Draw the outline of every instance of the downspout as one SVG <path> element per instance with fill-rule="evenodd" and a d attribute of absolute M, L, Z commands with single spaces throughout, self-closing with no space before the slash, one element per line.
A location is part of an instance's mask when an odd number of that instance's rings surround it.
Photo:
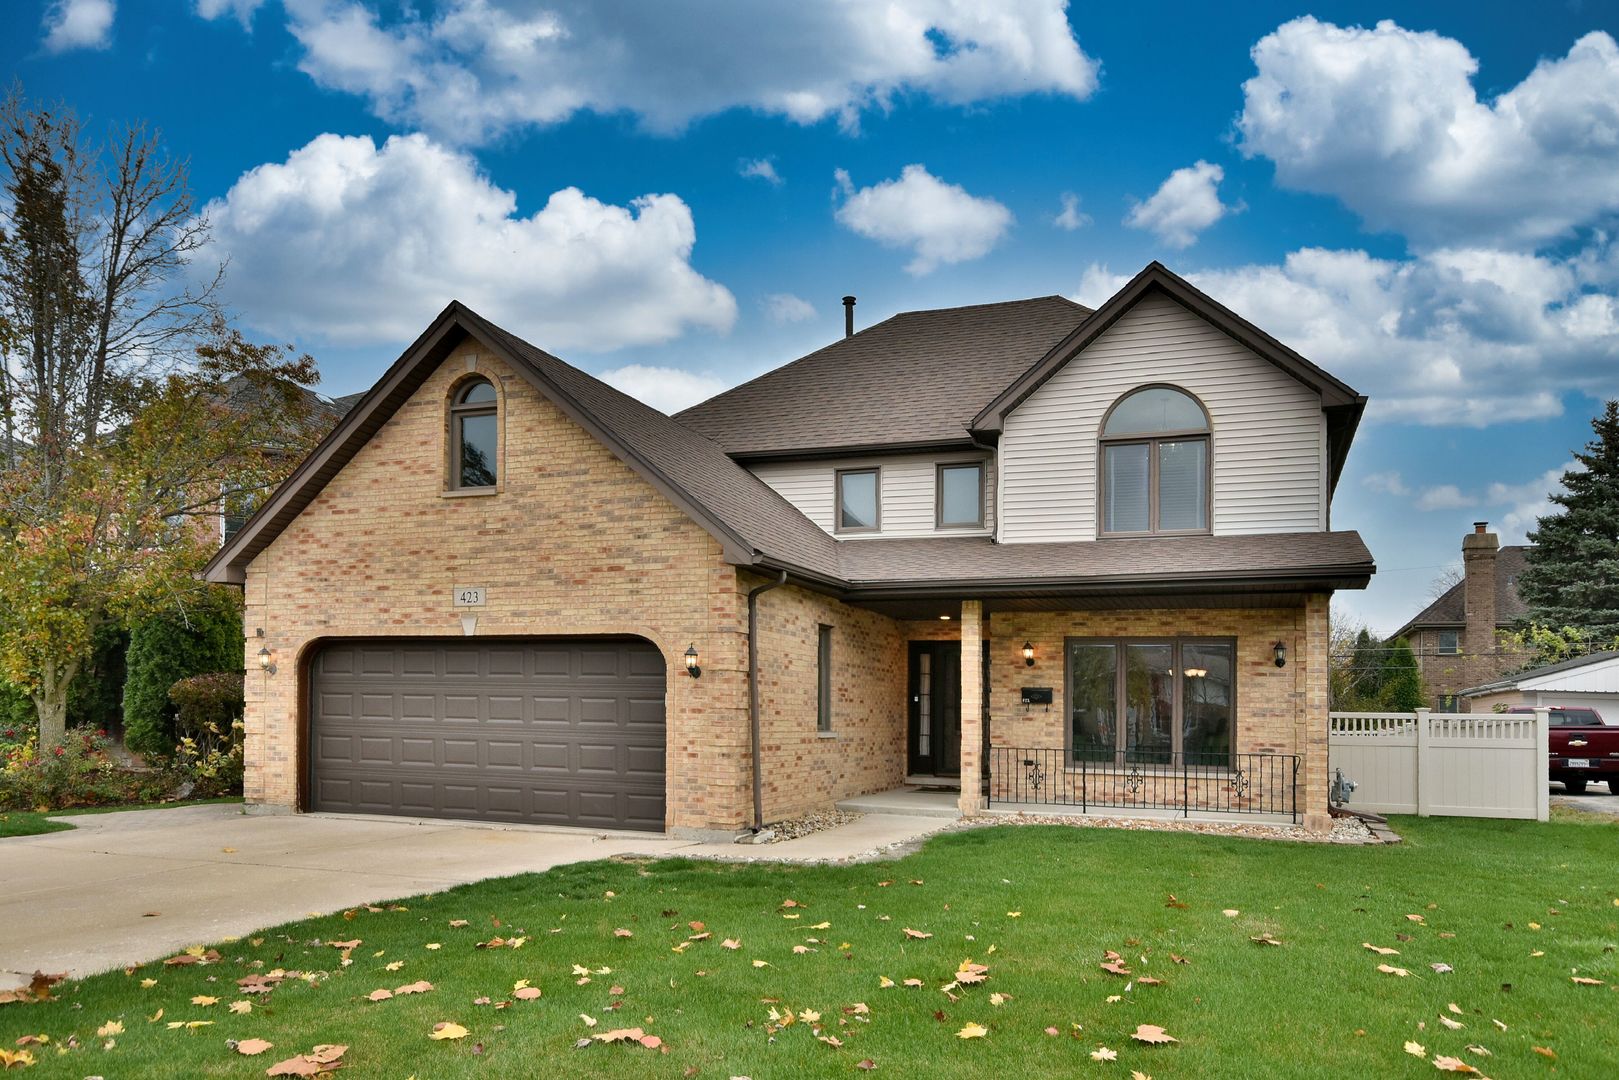
<path fill-rule="evenodd" d="M 786 584 L 787 571 L 781 570 L 776 580 L 753 588 L 747 593 L 748 617 L 748 678 L 752 765 L 753 815 L 752 833 L 757 834 L 763 830 L 762 813 L 761 722 L 760 715 L 757 631 L 757 604 L 759 595 Z"/>

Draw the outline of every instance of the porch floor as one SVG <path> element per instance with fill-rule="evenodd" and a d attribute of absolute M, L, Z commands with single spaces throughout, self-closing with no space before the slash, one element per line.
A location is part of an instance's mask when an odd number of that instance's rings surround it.
<path fill-rule="evenodd" d="M 914 787 L 903 787 L 891 790 L 839 801 L 836 806 L 842 810 L 867 813 L 897 814 L 954 819 L 960 817 L 957 792 L 949 790 L 924 790 Z"/>
<path fill-rule="evenodd" d="M 1291 826 L 1298 824 L 1287 814 L 1237 814 L 1193 810 L 1189 815 L 1173 809 L 1134 807 L 1094 807 L 1087 810 L 1072 805 L 1024 803 L 998 803 L 982 810 L 986 816 L 1072 817 L 1174 821 Z M 956 819 L 960 817 L 957 792 L 922 789 L 908 786 L 839 801 L 837 808 L 848 811 Z"/>

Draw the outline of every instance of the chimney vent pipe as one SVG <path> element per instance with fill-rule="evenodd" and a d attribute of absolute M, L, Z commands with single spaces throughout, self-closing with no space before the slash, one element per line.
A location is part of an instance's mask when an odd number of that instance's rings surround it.
<path fill-rule="evenodd" d="M 849 337 L 854 335 L 854 309 L 856 302 L 856 297 L 852 295 L 847 295 L 842 298 L 845 314 L 845 336 Z"/>

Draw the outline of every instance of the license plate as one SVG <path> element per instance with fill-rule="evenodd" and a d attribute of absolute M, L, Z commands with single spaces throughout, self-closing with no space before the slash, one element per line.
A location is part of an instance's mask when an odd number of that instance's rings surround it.
<path fill-rule="evenodd" d="M 1577 769 L 1586 769 L 1592 767 L 1590 759 L 1580 758 L 1569 758 L 1567 761 L 1567 767 Z"/>

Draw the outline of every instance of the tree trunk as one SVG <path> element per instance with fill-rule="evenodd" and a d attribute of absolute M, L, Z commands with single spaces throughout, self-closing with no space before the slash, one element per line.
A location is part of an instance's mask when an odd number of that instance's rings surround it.
<path fill-rule="evenodd" d="M 80 667 L 80 660 L 64 664 L 47 664 L 37 692 L 32 696 L 39 719 L 39 750 L 43 753 L 63 744 L 65 740 L 69 691 L 70 686 Z"/>

